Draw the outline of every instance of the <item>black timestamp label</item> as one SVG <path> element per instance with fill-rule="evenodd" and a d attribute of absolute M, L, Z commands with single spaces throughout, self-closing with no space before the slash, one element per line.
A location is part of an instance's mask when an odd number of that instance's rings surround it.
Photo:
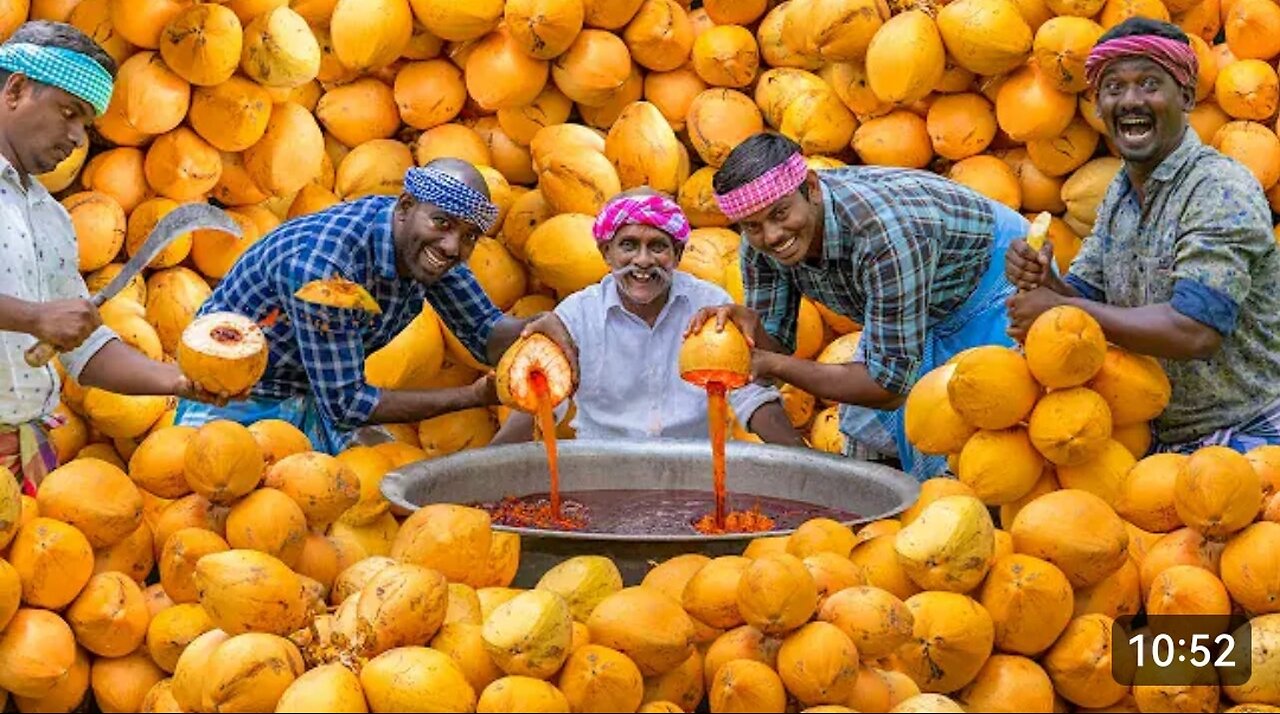
<path fill-rule="evenodd" d="M 1127 686 L 1149 686 L 1240 685 L 1249 680 L 1252 672 L 1252 645 L 1250 620 L 1242 614 L 1227 615 L 1157 615 L 1124 616 L 1115 620 L 1112 632 L 1111 647 L 1112 677 L 1117 683 Z"/>

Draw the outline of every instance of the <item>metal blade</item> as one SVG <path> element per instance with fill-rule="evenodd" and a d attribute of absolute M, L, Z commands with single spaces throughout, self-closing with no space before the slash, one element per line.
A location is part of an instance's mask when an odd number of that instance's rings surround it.
<path fill-rule="evenodd" d="M 239 237 L 244 236 L 241 227 L 222 210 L 207 203 L 187 203 L 179 206 L 160 219 L 142 245 L 127 262 L 121 271 L 99 292 L 93 296 L 92 301 L 98 307 L 116 295 L 160 253 L 177 238 L 195 230 L 220 230 Z"/>

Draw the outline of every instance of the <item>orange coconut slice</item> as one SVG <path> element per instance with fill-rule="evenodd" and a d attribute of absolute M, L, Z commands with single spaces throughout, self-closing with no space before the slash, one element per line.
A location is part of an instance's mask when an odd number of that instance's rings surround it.
<path fill-rule="evenodd" d="M 714 320 L 708 320 L 694 333 L 685 339 L 679 354 L 679 366 L 681 378 L 702 388 L 717 382 L 730 390 L 744 386 L 750 380 L 751 351 L 746 339 L 734 323 L 726 321 L 723 331 L 717 332 Z"/>
<path fill-rule="evenodd" d="M 261 379 L 267 366 L 269 350 L 266 339 L 260 327 L 248 317 L 229 312 L 216 312 L 195 318 L 183 331 L 177 351 L 177 362 L 183 374 L 209 392 L 225 396 L 244 394 Z"/>
<path fill-rule="evenodd" d="M 539 389 L 544 388 L 553 408 L 568 397 L 572 389 L 572 371 L 568 360 L 560 348 L 549 338 L 541 333 L 518 339 L 504 354 L 496 367 L 496 387 L 499 399 L 505 405 L 529 413 L 536 413 L 538 409 Z"/>
<path fill-rule="evenodd" d="M 363 286 L 341 277 L 335 276 L 331 278 L 308 282 L 294 293 L 295 297 L 309 303 L 343 309 L 355 309 L 381 315 L 382 310 L 376 301 Z"/>

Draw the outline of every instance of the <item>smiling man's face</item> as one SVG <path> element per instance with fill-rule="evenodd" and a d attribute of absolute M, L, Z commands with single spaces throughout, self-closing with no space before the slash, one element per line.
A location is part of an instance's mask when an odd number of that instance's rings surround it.
<path fill-rule="evenodd" d="M 403 198 L 397 209 L 395 237 L 399 272 L 421 283 L 430 284 L 439 280 L 452 268 L 468 259 L 480 235 L 480 230 L 475 225 L 445 212 L 434 205 Z"/>
<path fill-rule="evenodd" d="M 1122 158 L 1133 164 L 1154 166 L 1177 147 L 1187 125 L 1186 113 L 1194 106 L 1194 88 L 1180 86 L 1168 72 L 1153 60 L 1143 57 L 1116 60 L 1106 67 L 1100 79 L 1097 94 L 1098 113 Z"/>
<path fill-rule="evenodd" d="M 822 221 L 821 207 L 813 198 L 819 190 L 815 177 L 811 172 L 805 184 L 798 190 L 780 199 L 769 206 L 739 221 L 738 228 L 752 247 L 785 265 L 795 265 L 803 261 L 810 252 Z"/>

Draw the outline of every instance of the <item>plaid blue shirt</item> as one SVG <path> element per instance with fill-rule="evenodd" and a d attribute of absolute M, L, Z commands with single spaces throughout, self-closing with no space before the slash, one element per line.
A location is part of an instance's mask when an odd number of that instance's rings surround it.
<path fill-rule="evenodd" d="M 764 328 L 788 350 L 794 349 L 800 299 L 803 294 L 864 325 L 862 343 L 870 376 L 886 390 L 905 395 L 917 378 L 929 325 L 962 305 L 980 282 L 990 261 L 994 220 L 988 198 L 931 172 L 893 168 L 859 166 L 819 171 L 824 210 L 823 256 L 789 268 L 742 242 L 741 256 L 746 305 L 760 313 Z"/>
<path fill-rule="evenodd" d="M 387 344 L 421 312 L 424 298 L 477 359 L 487 363 L 486 346 L 492 327 L 504 316 L 490 300 L 465 264 L 455 268 L 430 287 L 398 275 L 391 226 L 391 214 L 396 197 L 379 195 L 339 204 L 322 211 L 285 222 L 247 250 L 200 309 L 199 314 L 228 310 L 261 321 L 278 309 L 280 315 L 274 325 L 263 328 L 271 350 L 267 370 L 252 395 L 278 400 L 313 392 L 324 415 L 341 429 L 352 429 L 365 424 L 379 402 L 380 390 L 364 381 L 365 356 Z M 294 292 L 307 282 L 337 275 L 364 286 L 381 306 L 382 315 L 315 305 L 293 298 Z"/>

